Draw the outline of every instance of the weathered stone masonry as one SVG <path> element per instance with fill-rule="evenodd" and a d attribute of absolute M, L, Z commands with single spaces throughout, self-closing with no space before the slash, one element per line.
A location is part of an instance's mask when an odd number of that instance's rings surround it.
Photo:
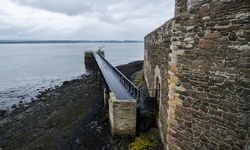
<path fill-rule="evenodd" d="M 128 136 L 129 135 L 135 136 L 136 134 L 136 117 L 137 113 L 136 106 L 136 100 L 117 100 L 114 93 L 110 91 L 109 96 L 109 116 L 111 127 L 111 133 L 114 135 Z"/>
<path fill-rule="evenodd" d="M 175 17 L 145 37 L 145 59 L 144 66 L 145 78 L 149 89 L 156 89 L 160 91 L 158 99 L 159 109 L 159 127 L 161 131 L 162 140 L 166 149 L 244 149 L 249 149 L 250 141 L 250 68 L 250 0 L 176 0 Z"/>

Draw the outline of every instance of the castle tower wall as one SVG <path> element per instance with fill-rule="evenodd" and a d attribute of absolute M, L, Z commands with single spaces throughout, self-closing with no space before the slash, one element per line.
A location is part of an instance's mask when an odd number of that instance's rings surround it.
<path fill-rule="evenodd" d="M 146 81 L 149 88 L 154 88 L 156 83 L 155 79 L 156 69 L 158 66 L 160 72 L 161 94 L 159 105 L 160 127 L 162 138 L 166 149 L 243 149 L 249 147 L 250 119 L 250 57 L 250 1 L 246 0 L 176 0 L 175 17 L 145 37 L 145 56 L 144 69 Z"/>

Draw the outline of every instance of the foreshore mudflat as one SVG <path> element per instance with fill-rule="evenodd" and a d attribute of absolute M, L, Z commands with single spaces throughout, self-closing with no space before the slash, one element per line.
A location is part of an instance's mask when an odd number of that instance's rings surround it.
<path fill-rule="evenodd" d="M 98 90 L 98 81 L 95 75 L 82 75 L 81 78 L 70 81 L 65 81 L 62 86 L 52 89 L 48 89 L 38 95 L 36 99 L 31 102 L 13 110 L 13 112 L 1 111 L 0 118 L 0 149 L 77 149 L 111 149 L 113 143 L 115 144 L 110 133 L 109 119 L 106 111 L 103 107 L 103 93 Z M 125 75 L 129 76 L 142 68 L 143 61 L 139 61 L 118 67 Z"/>

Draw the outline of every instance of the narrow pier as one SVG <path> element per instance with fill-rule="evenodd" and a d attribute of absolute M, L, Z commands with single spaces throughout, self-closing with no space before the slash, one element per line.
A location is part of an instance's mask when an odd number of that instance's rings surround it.
<path fill-rule="evenodd" d="M 157 109 L 157 103 L 155 99 L 145 99 L 141 97 L 140 89 L 137 87 L 125 76 L 116 68 L 113 66 L 104 58 L 103 53 L 97 52 L 90 52 L 93 56 L 94 62 L 95 62 L 100 73 L 100 87 L 102 78 L 105 82 L 104 93 L 104 103 L 108 108 L 111 127 L 111 131 L 113 135 L 130 135 L 134 136 L 136 133 L 137 111 L 139 109 L 145 110 L 146 109 Z"/>

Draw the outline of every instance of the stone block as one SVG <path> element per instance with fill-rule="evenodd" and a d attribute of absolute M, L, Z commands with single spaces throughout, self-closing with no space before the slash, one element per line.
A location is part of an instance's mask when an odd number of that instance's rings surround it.
<path fill-rule="evenodd" d="M 239 37 L 243 37 L 244 35 L 244 30 L 240 30 L 236 32 L 236 36 Z"/>
<path fill-rule="evenodd" d="M 217 110 L 218 106 L 219 105 L 214 104 L 210 104 L 210 107 Z"/>
<path fill-rule="evenodd" d="M 187 29 L 185 30 L 189 31 L 194 29 L 194 26 L 189 26 L 185 28 Z"/>
<path fill-rule="evenodd" d="M 224 150 L 228 150 L 232 148 L 227 144 L 225 143 L 219 143 L 219 149 Z"/>
<path fill-rule="evenodd" d="M 237 63 L 237 67 L 240 68 L 250 68 L 250 62 L 246 62 L 238 64 Z"/>
<path fill-rule="evenodd" d="M 192 44 L 187 44 L 182 46 L 185 47 L 183 48 L 190 49 L 194 47 L 194 45 Z"/>
<path fill-rule="evenodd" d="M 222 1 L 213 1 L 211 6 L 211 10 L 212 12 L 216 12 L 221 10 L 221 7 L 223 3 Z"/>
<path fill-rule="evenodd" d="M 177 67 L 175 65 L 171 65 L 171 72 L 176 73 L 177 71 Z"/>
<path fill-rule="evenodd" d="M 212 114 L 216 115 L 221 116 L 221 112 L 212 108 L 209 108 L 209 113 Z"/>
<path fill-rule="evenodd" d="M 233 109 L 234 105 L 234 103 L 230 101 L 221 101 L 219 105 L 220 106 L 230 109 Z"/>
<path fill-rule="evenodd" d="M 179 41 L 174 41 L 171 43 L 175 46 L 181 46 L 183 44 Z"/>
<path fill-rule="evenodd" d="M 239 71 L 241 73 L 246 74 L 250 74 L 250 68 L 240 68 Z"/>
<path fill-rule="evenodd" d="M 200 106 L 200 110 L 206 113 L 208 112 L 208 109 L 206 105 L 201 104 Z"/>
<path fill-rule="evenodd" d="M 194 60 L 191 65 L 191 66 L 193 69 L 197 69 L 201 67 L 201 66 L 206 64 L 207 63 L 203 60 Z"/>
<path fill-rule="evenodd" d="M 231 23 L 227 20 L 223 20 L 219 22 L 218 21 L 218 25 L 224 26 L 225 25 L 229 25 Z"/>
<path fill-rule="evenodd" d="M 199 48 L 204 49 L 212 49 L 214 45 L 214 42 L 211 40 L 200 40 L 199 47 Z"/>
<path fill-rule="evenodd" d="M 234 31 L 239 29 L 239 26 L 237 25 L 230 25 L 228 28 L 229 31 Z"/>
<path fill-rule="evenodd" d="M 230 32 L 228 38 L 230 41 L 237 41 L 238 37 L 237 37 L 235 32 Z"/>
<path fill-rule="evenodd" d="M 204 21 L 210 21 L 211 19 L 211 17 L 210 16 L 206 16 L 201 19 Z"/>
<path fill-rule="evenodd" d="M 238 3 L 236 2 L 230 2 L 228 3 L 224 3 L 221 8 L 223 10 L 230 9 L 239 8 L 240 4 L 238 1 Z"/>
<path fill-rule="evenodd" d="M 169 125 L 171 126 L 178 127 L 179 126 L 178 122 L 174 119 L 169 117 L 168 120 Z"/>
<path fill-rule="evenodd" d="M 223 113 L 223 115 L 222 115 L 224 119 L 234 122 L 238 121 L 237 120 L 237 116 L 231 113 Z"/>
<path fill-rule="evenodd" d="M 184 41 L 193 41 L 195 39 L 192 37 L 188 37 L 184 38 Z"/>
<path fill-rule="evenodd" d="M 215 25 L 214 30 L 222 31 L 226 33 L 226 31 L 227 31 L 229 26 L 216 26 Z"/>
<path fill-rule="evenodd" d="M 185 122 L 185 126 L 189 128 L 192 128 L 192 122 Z"/>
<path fill-rule="evenodd" d="M 221 33 L 219 32 L 215 32 L 213 33 L 209 33 L 205 34 L 205 37 L 203 38 L 208 39 L 216 39 L 221 37 Z"/>
<path fill-rule="evenodd" d="M 191 19 L 187 20 L 185 24 L 189 26 L 191 26 L 195 24 L 195 20 L 194 19 Z"/>
<path fill-rule="evenodd" d="M 182 117 L 182 112 L 178 110 L 176 110 L 175 115 L 180 118 Z"/>
<path fill-rule="evenodd" d="M 174 75 L 171 75 L 170 77 L 170 81 L 173 83 L 177 83 L 178 82 L 178 78 Z"/>

